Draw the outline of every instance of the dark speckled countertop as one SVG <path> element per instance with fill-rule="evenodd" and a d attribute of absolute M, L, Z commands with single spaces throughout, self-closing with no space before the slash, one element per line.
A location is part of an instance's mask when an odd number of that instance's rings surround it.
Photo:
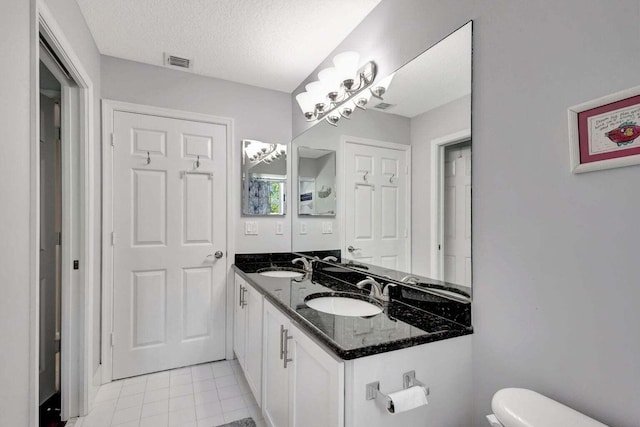
<path fill-rule="evenodd" d="M 364 292 L 351 283 L 316 271 L 313 276 L 297 281 L 293 279 L 266 277 L 255 272 L 266 266 L 291 266 L 290 256 L 281 259 L 271 259 L 266 263 L 254 259 L 236 260 L 235 270 L 248 282 L 264 295 L 266 299 L 290 317 L 297 325 L 314 339 L 330 349 L 343 360 L 348 360 L 470 334 L 474 331 L 471 326 L 456 322 L 426 310 L 418 304 L 414 305 L 408 300 L 402 297 L 402 292 L 394 292 L 399 298 L 392 297 L 391 302 L 386 304 L 382 313 L 368 318 L 340 316 L 320 312 L 310 308 L 303 301 L 311 294 L 331 292 L 345 292 L 368 295 L 368 288 Z"/>

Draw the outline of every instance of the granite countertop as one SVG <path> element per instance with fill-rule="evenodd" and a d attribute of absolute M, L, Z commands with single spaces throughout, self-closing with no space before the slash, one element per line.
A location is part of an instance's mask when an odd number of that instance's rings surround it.
<path fill-rule="evenodd" d="M 377 315 L 365 318 L 333 315 L 317 311 L 306 306 L 304 299 L 311 294 L 333 292 L 346 292 L 368 295 L 370 291 L 359 289 L 353 284 L 320 272 L 314 272 L 313 276 L 299 279 L 265 277 L 255 272 L 266 265 L 260 262 L 248 262 L 234 265 L 235 270 L 274 305 L 286 314 L 305 332 L 313 339 L 331 350 L 341 359 L 348 360 L 469 334 L 473 332 L 472 327 L 451 320 L 407 303 L 403 298 L 393 299 L 384 306 L 384 311 Z M 278 262 L 270 261 L 269 266 L 292 266 L 290 261 Z"/>

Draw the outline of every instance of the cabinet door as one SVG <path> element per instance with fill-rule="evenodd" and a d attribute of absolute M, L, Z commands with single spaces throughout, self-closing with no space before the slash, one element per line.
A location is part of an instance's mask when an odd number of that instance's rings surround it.
<path fill-rule="evenodd" d="M 243 279 L 237 275 L 235 276 L 234 299 L 234 351 L 239 362 L 244 371 L 245 367 L 245 348 L 246 342 L 245 338 L 246 322 L 246 310 L 242 303 L 245 294 L 244 289 L 246 288 L 246 284 Z"/>
<path fill-rule="evenodd" d="M 263 333 L 262 329 L 263 319 L 263 299 L 261 294 L 249 285 L 247 285 L 245 295 L 246 306 L 245 307 L 246 316 L 245 339 L 245 361 L 244 372 L 248 383 L 259 406 L 261 407 L 262 367 L 262 347 Z"/>
<path fill-rule="evenodd" d="M 289 328 L 289 321 L 281 312 L 268 302 L 264 300 L 263 332 L 263 374 L 263 413 L 268 424 L 272 427 L 289 427 L 289 387 L 288 372 L 290 368 L 285 369 L 281 353 L 283 341 L 282 327 Z"/>
<path fill-rule="evenodd" d="M 344 423 L 344 363 L 335 359 L 298 329 L 292 326 L 289 333 L 293 336 L 293 342 L 289 342 L 288 355 L 294 360 L 288 364 L 289 376 L 289 393 L 292 407 L 290 411 L 290 426 L 295 427 L 342 427 Z"/>

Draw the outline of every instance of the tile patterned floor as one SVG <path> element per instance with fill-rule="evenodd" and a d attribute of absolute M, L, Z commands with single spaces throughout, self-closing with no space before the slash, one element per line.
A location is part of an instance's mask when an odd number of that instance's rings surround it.
<path fill-rule="evenodd" d="M 266 426 L 259 408 L 251 392 L 238 363 L 234 360 L 204 364 L 120 380 L 102 386 L 97 394 L 92 408 L 89 414 L 76 420 L 74 427 L 212 427 L 251 416 L 259 427 Z"/>

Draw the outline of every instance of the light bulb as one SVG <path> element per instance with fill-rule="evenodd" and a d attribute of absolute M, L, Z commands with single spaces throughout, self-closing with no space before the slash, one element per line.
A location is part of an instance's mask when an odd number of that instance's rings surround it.
<path fill-rule="evenodd" d="M 318 73 L 318 77 L 323 86 L 323 91 L 325 95 L 329 95 L 329 98 L 334 102 L 340 95 L 340 91 L 341 87 L 340 85 L 341 81 L 340 77 L 336 68 L 326 68 Z"/>
<path fill-rule="evenodd" d="M 359 56 L 358 52 L 349 51 L 338 54 L 334 57 L 333 62 L 337 71 L 338 77 L 341 81 L 349 79 L 355 79 L 358 68 Z"/>
<path fill-rule="evenodd" d="M 307 92 L 311 94 L 314 103 L 316 104 L 325 102 L 326 93 L 324 91 L 324 86 L 320 81 L 315 81 L 306 85 Z"/>
<path fill-rule="evenodd" d="M 299 106 L 303 113 L 313 112 L 315 105 L 313 97 L 309 92 L 303 92 L 295 96 Z"/>

